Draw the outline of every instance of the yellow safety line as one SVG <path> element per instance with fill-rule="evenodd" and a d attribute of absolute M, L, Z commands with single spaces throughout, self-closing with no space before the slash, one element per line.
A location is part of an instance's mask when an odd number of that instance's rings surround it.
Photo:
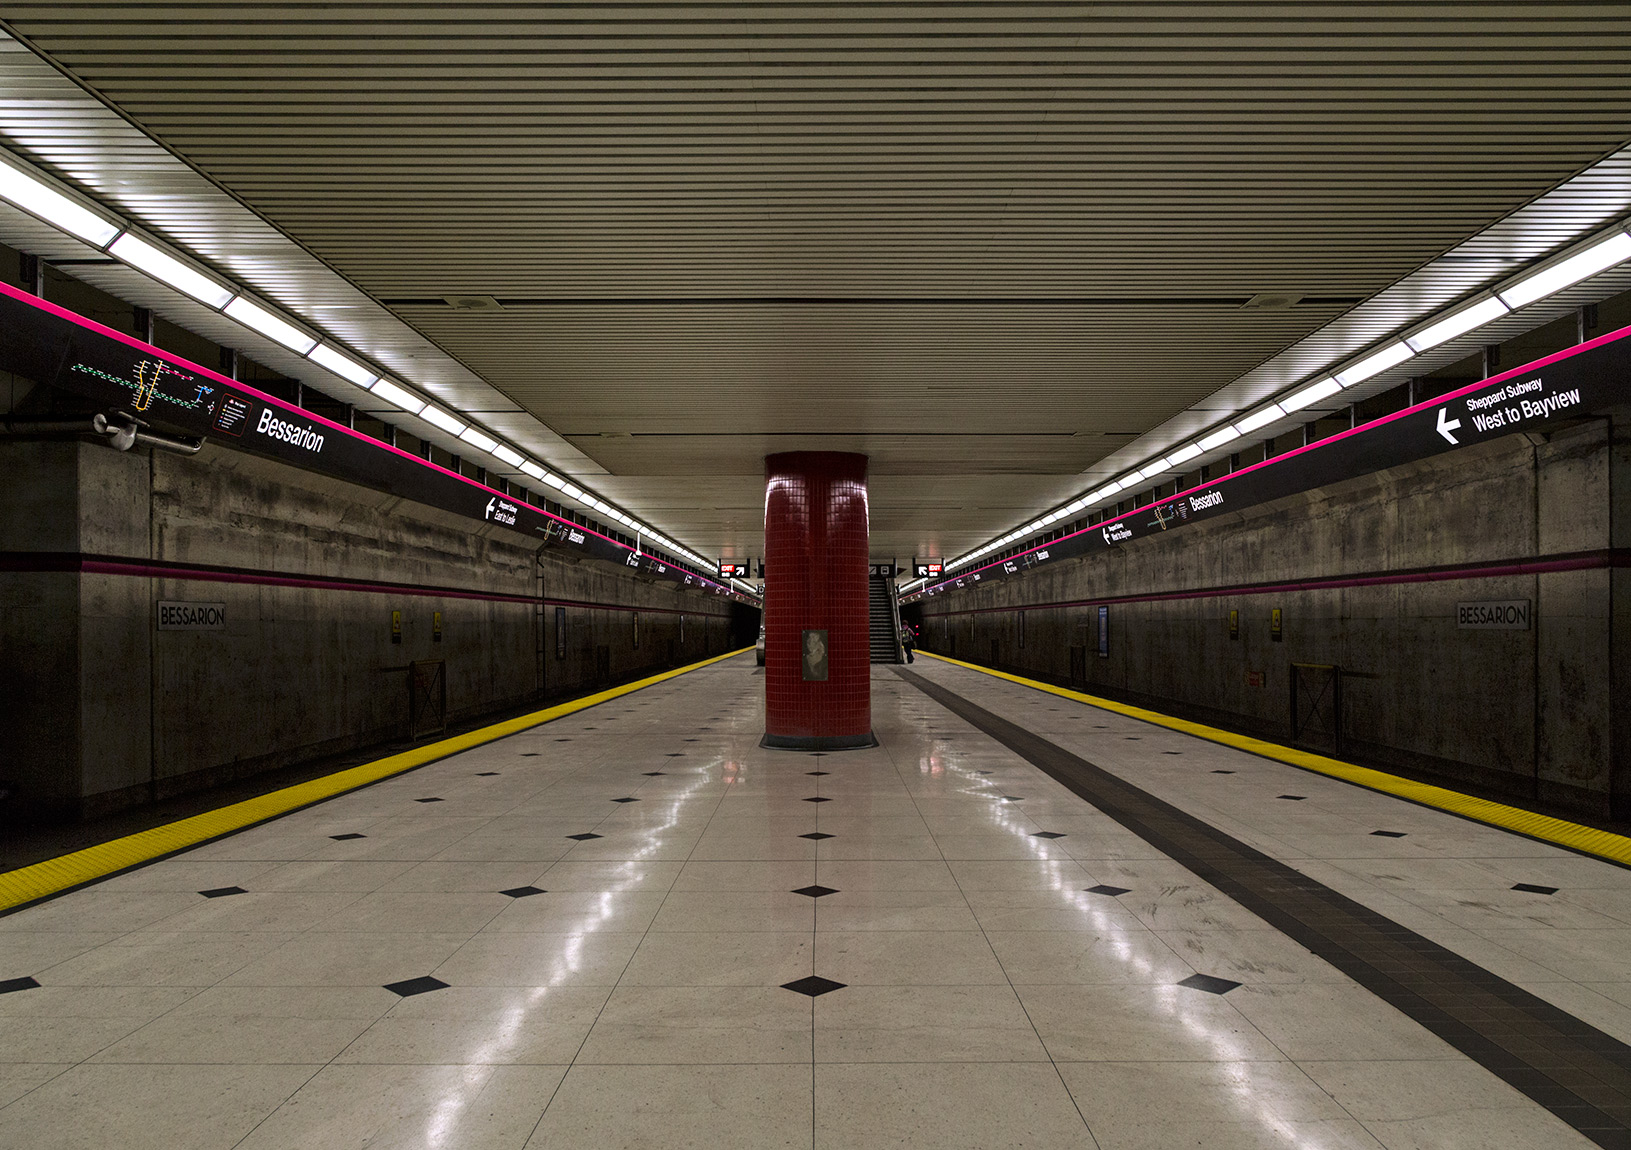
<path fill-rule="evenodd" d="M 920 650 L 919 654 L 1005 680 L 1310 771 L 1631 867 L 1631 838 L 1416 781 L 1309 752 L 1033 680 Z"/>
<path fill-rule="evenodd" d="M 231 833 L 521 731 L 569 715 L 752 650 L 744 648 L 640 680 L 256 797 L 0 874 L 0 911 L 5 911 Z"/>

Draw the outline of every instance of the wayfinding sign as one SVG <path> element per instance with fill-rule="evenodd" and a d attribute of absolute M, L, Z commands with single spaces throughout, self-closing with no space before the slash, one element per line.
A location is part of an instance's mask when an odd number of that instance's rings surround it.
<path fill-rule="evenodd" d="M 523 533 L 552 546 L 634 569 L 656 578 L 742 599 L 747 597 L 704 576 L 678 568 L 609 537 L 321 417 L 0 282 L 0 369 L 72 392 L 170 431 L 228 439 L 234 447 Z"/>
<path fill-rule="evenodd" d="M 1582 344 L 1220 478 L 1017 555 L 935 583 L 910 598 L 967 587 L 989 579 L 1012 576 L 1043 563 L 1090 554 L 1292 494 L 1523 431 L 1547 431 L 1575 419 L 1601 414 L 1612 406 L 1631 403 L 1631 328 L 1623 328 Z"/>

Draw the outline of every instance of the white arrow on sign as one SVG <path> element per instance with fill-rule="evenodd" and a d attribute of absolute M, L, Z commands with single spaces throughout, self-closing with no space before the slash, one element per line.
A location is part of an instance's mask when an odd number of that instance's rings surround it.
<path fill-rule="evenodd" d="M 1447 408 L 1439 408 L 1437 415 L 1437 430 L 1451 445 L 1459 445 L 1459 440 L 1451 433 L 1462 425 L 1460 419 L 1446 421 Z"/>

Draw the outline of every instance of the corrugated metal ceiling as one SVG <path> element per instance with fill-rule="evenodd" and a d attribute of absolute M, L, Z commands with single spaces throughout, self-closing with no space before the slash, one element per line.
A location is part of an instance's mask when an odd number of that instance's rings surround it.
<path fill-rule="evenodd" d="M 7 4 L 10 29 L 608 471 L 596 486 L 698 549 L 759 554 L 760 455 L 795 447 L 859 449 L 873 455 L 875 554 L 954 553 L 1081 489 L 1080 472 L 1106 467 L 1131 436 L 1186 421 L 1185 410 L 1231 382 L 1248 397 L 1285 371 L 1288 348 L 1353 350 L 1404 294 L 1448 300 L 1467 284 L 1466 266 L 1444 267 L 1346 327 L 1325 325 L 1617 148 L 1631 135 L 1631 8 L 1623 3 L 1197 4 L 95 4 Z M 105 196 L 125 179 L 116 132 L 67 116 L 52 142 L 22 145 Z M 1531 259 L 1623 199 L 1624 167 L 1608 192 L 1554 207 L 1556 234 L 1531 225 L 1513 259 Z M 162 187 L 143 189 L 154 226 L 195 247 L 197 225 L 166 207 Z M 249 259 L 218 227 L 205 237 L 224 268 Z M 454 294 L 494 295 L 503 311 L 457 311 L 440 301 Z M 1258 292 L 1303 297 L 1283 310 L 1242 307 Z"/>

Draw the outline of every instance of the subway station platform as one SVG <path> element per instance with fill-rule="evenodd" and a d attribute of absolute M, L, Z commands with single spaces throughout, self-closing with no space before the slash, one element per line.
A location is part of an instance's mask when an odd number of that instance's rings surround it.
<path fill-rule="evenodd" d="M 691 671 L 0 917 L 0 1145 L 32 1148 L 669 1147 L 1416 1148 L 1626 1146 L 1631 1084 L 1631 873 L 1618 865 L 939 659 L 873 669 L 874 749 L 819 755 L 762 750 L 762 676 L 745 654 Z"/>

